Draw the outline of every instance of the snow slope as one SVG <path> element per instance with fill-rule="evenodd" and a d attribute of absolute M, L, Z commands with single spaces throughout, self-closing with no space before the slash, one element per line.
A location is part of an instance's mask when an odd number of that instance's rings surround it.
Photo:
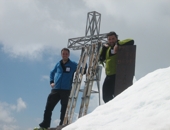
<path fill-rule="evenodd" d="M 166 68 L 160 69 L 148 74 L 136 82 L 130 87 L 122 93 L 109 102 L 96 108 L 93 112 L 79 119 L 75 122 L 64 128 L 63 130 L 170 130 L 170 67 Z"/>

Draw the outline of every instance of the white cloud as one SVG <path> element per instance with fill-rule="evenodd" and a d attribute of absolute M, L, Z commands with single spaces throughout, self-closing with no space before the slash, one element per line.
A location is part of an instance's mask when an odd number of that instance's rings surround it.
<path fill-rule="evenodd" d="M 1 110 L 0 119 L 0 129 L 3 130 L 17 130 L 18 126 L 16 124 L 15 126 L 16 120 L 12 115 L 13 105 L 11 105 L 7 103 L 0 102 L 0 112 Z"/>
<path fill-rule="evenodd" d="M 36 59 L 41 58 L 43 52 L 46 51 L 51 50 L 55 50 L 55 52 L 57 48 L 61 48 L 64 44 L 60 44 L 64 41 L 58 39 L 60 38 L 67 34 L 71 31 L 73 33 L 74 31 L 69 30 L 66 26 L 63 20 L 63 19 L 58 18 L 61 14 L 58 12 L 54 12 L 58 14 L 54 17 L 53 13 L 51 11 L 47 5 L 42 5 L 45 4 L 41 1 L 36 1 L 32 0 L 26 1 L 18 0 L 16 1 L 10 0 L 8 1 L 0 1 L 0 20 L 1 18 L 0 27 L 0 39 L 1 43 L 3 46 L 3 51 L 9 54 L 13 57 L 26 57 L 32 59 Z M 66 42 L 68 38 L 64 38 L 65 45 L 68 43 Z"/>
<path fill-rule="evenodd" d="M 0 112 L 1 110 L 0 119 L 0 129 L 3 130 L 18 130 L 19 127 L 15 124 L 17 120 L 16 120 L 14 116 L 13 118 L 13 112 L 18 111 L 16 112 L 20 112 L 21 110 L 26 108 L 26 104 L 25 103 L 22 99 L 23 98 L 19 98 L 17 99 L 17 103 L 16 105 L 5 103 L 7 102 L 0 102 Z"/>
<path fill-rule="evenodd" d="M 0 112 L 1 110 L 0 118 L 0 122 L 9 123 L 14 123 L 15 121 L 14 117 L 11 116 L 11 111 L 13 108 L 13 106 L 9 104 L 1 102 L 0 103 Z"/>
<path fill-rule="evenodd" d="M 23 98 L 19 98 L 17 101 L 17 108 L 16 106 L 17 110 L 16 108 L 17 112 L 21 111 L 21 110 L 26 108 L 26 103 L 21 99 Z"/>
<path fill-rule="evenodd" d="M 123 23 L 128 26 L 130 25 L 132 28 L 135 24 L 136 25 L 141 29 L 142 28 L 138 26 L 144 26 L 147 24 L 151 24 L 152 26 L 161 22 L 159 18 L 160 14 L 162 18 L 164 18 L 169 19 L 170 11 L 169 7 L 166 5 L 170 4 L 168 0 L 152 0 L 148 1 L 146 0 L 140 1 L 132 0 L 128 1 L 120 0 L 83 0 L 87 7 L 94 10 L 101 10 L 101 14 L 103 14 L 109 16 L 109 20 L 115 20 L 111 22 L 114 23 L 121 22 L 121 24 Z M 167 22 L 168 24 L 168 20 L 163 22 Z M 102 11 L 101 9 L 102 7 Z"/>
<path fill-rule="evenodd" d="M 43 58 L 43 54 L 49 54 L 53 55 L 60 54 L 60 49 L 67 46 L 68 40 L 70 38 L 83 36 L 85 31 L 86 21 L 87 12 L 96 11 L 102 14 L 101 21 L 101 33 L 106 33 L 110 31 L 115 31 L 118 33 L 120 40 L 127 38 L 133 38 L 137 47 L 137 60 L 136 67 L 138 74 L 136 77 L 138 78 L 152 71 L 157 68 L 163 67 L 167 67 L 169 64 L 168 60 L 164 58 L 170 51 L 168 50 L 169 46 L 168 40 L 170 33 L 170 25 L 169 27 L 170 15 L 169 0 L 145 0 L 141 1 L 131 0 L 127 1 L 121 0 L 86 0 L 64 1 L 60 2 L 56 1 L 50 1 L 32 0 L 26 1 L 18 0 L 12 1 L 14 0 L 3 1 L 1 0 L 0 3 L 0 39 L 1 49 L 7 54 L 17 58 L 20 57 L 28 59 L 39 59 Z M 160 59 L 159 63 L 156 59 Z M 155 56 L 160 51 L 162 52 Z M 152 58 L 152 63 L 150 62 Z M 152 48 L 152 52 L 150 51 Z"/>

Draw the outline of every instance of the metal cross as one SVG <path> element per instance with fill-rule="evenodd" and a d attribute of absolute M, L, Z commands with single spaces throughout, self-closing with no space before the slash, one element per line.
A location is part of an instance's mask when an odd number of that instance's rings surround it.
<path fill-rule="evenodd" d="M 91 12 L 90 11 L 87 15 L 87 19 L 86 26 L 85 35 L 84 37 L 70 38 L 68 41 L 68 48 L 71 48 L 75 50 L 79 50 L 83 47 L 90 44 L 101 42 L 106 42 L 106 37 L 107 39 L 106 34 L 108 33 L 102 34 L 100 34 L 100 26 L 101 18 L 101 14 L 95 11 Z"/>

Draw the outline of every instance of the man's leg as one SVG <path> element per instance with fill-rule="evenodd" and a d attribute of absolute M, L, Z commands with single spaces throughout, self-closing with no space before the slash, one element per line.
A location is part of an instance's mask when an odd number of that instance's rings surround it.
<path fill-rule="evenodd" d="M 43 122 L 38 125 L 41 127 L 46 128 L 50 127 L 51 120 L 52 112 L 54 108 L 60 99 L 60 94 L 59 96 L 58 92 L 56 92 L 52 90 L 52 91 L 49 95 L 47 99 L 47 101 L 44 113 L 44 117 Z"/>
<path fill-rule="evenodd" d="M 112 76 L 106 76 L 106 77 L 103 84 L 103 99 L 105 103 L 113 99 L 114 92 L 115 82 L 115 75 L 110 75 Z"/>
<path fill-rule="evenodd" d="M 60 117 L 60 121 L 59 125 L 62 125 L 64 120 L 65 115 L 67 107 L 69 97 L 70 93 L 70 90 L 63 90 L 61 94 L 61 109 L 60 113 L 61 111 Z"/>

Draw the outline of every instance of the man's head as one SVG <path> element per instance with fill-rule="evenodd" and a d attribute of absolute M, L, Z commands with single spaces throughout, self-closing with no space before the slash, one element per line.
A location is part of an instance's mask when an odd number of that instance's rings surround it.
<path fill-rule="evenodd" d="M 67 61 L 70 55 L 70 50 L 67 48 L 63 48 L 61 51 L 61 55 L 63 60 L 66 61 Z"/>
<path fill-rule="evenodd" d="M 118 35 L 114 32 L 109 32 L 107 35 L 108 43 L 110 46 L 114 46 L 118 40 Z"/>

